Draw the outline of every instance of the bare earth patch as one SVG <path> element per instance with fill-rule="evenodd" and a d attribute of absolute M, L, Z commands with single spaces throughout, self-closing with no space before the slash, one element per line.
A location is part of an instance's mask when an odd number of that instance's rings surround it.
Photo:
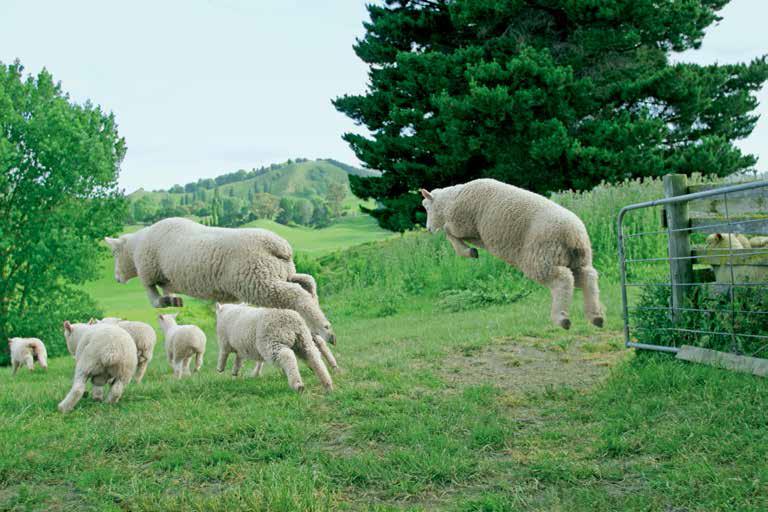
<path fill-rule="evenodd" d="M 586 389 L 607 375 L 611 367 L 630 355 L 630 351 L 624 348 L 620 334 L 613 332 L 602 332 L 586 336 L 566 336 L 555 342 L 531 337 L 507 337 L 495 338 L 492 344 L 483 346 L 467 345 L 441 362 L 441 372 L 446 382 L 453 386 L 460 387 L 485 383 L 522 394 L 565 386 L 577 389 Z"/>

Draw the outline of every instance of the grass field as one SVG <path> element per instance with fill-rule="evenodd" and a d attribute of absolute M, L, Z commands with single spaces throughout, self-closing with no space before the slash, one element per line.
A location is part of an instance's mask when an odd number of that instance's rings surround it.
<path fill-rule="evenodd" d="M 618 289 L 607 268 L 599 268 L 609 321 L 603 331 L 586 326 L 577 300 L 573 311 L 574 327 L 568 333 L 548 325 L 548 291 L 530 286 L 482 253 L 479 261 L 454 258 L 446 241 L 422 233 L 330 254 L 307 238 L 305 251 L 318 253 L 321 297 L 340 341 L 334 351 L 343 370 L 333 375 L 336 391 L 324 395 L 316 378 L 302 365 L 307 391 L 301 396 L 290 391 L 284 377 L 273 367 L 257 380 L 214 372 L 216 348 L 210 304 L 190 300 L 181 317 L 200 324 L 210 338 L 202 372 L 184 381 L 174 381 L 159 344 L 145 380 L 130 386 L 117 406 L 95 403 L 86 396 L 70 416 L 61 416 L 54 408 L 71 385 L 72 359 L 54 359 L 48 372 L 25 372 L 13 380 L 7 370 L 0 377 L 0 510 L 64 510 L 295 511 L 299 510 L 600 511 L 768 510 L 768 383 L 754 377 L 680 363 L 666 356 L 635 356 L 621 347 Z M 150 321 L 155 315 L 136 282 L 118 286 L 111 278 L 111 264 L 105 261 L 104 278 L 88 286 L 107 312 Z M 477 288 L 500 303 L 473 303 Z M 468 309 L 451 307 L 445 298 L 459 296 Z M 507 292 L 524 288 L 528 294 L 521 298 Z"/>

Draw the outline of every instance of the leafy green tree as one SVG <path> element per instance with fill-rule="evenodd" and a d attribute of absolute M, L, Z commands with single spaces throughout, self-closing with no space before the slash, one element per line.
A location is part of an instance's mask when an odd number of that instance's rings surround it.
<path fill-rule="evenodd" d="M 295 199 L 287 196 L 280 198 L 279 205 L 280 212 L 278 214 L 276 218 L 276 222 L 283 224 L 288 224 L 294 221 L 295 215 Z"/>
<path fill-rule="evenodd" d="M 699 172 L 723 176 L 753 167 L 756 157 L 744 154 L 732 143 L 749 135 L 755 124 L 756 94 L 768 75 L 768 64 L 764 56 L 748 64 L 706 65 L 670 62 L 670 54 L 700 47 L 706 27 L 719 20 L 718 13 L 730 0 L 519 0 L 502 2 L 490 0 L 387 0 L 367 6 L 372 22 L 366 24 L 366 35 L 354 45 L 357 55 L 370 66 L 370 86 L 366 94 L 337 97 L 335 107 L 370 130 L 371 137 L 347 132 L 344 136 L 360 160 L 384 173 L 381 178 L 350 176 L 352 191 L 359 197 L 377 199 L 381 206 L 373 212 L 383 226 L 400 231 L 424 220 L 417 189 L 447 186 L 489 176 L 543 194 L 560 189 L 588 189 L 602 181 L 616 182 L 627 178 Z"/>
<path fill-rule="evenodd" d="M 255 218 L 274 219 L 280 212 L 280 198 L 271 194 L 265 193 L 255 193 L 251 202 L 251 210 Z"/>
<path fill-rule="evenodd" d="M 343 183 L 337 182 L 333 182 L 329 183 L 325 196 L 326 201 L 329 208 L 331 217 L 336 218 L 341 216 L 343 202 L 347 194 L 347 186 Z"/>
<path fill-rule="evenodd" d="M 124 139 L 119 136 L 115 118 L 89 102 L 76 105 L 45 70 L 34 76 L 25 77 L 23 65 L 18 62 L 10 65 L 0 64 L 0 220 L 0 340 L 13 336 L 35 336 L 43 339 L 54 356 L 64 351 L 61 323 L 64 319 L 83 320 L 99 312 L 92 300 L 76 286 L 97 275 L 104 249 L 99 242 L 103 237 L 120 231 L 125 212 L 124 200 L 117 187 L 119 168 L 126 149 Z M 7 349 L 4 343 L 0 362 L 7 362 Z"/>
<path fill-rule="evenodd" d="M 331 211 L 327 203 L 321 200 L 317 200 L 313 202 L 313 214 L 311 222 L 312 225 L 317 228 L 323 228 L 329 226 L 332 221 Z"/>
<path fill-rule="evenodd" d="M 314 208 L 312 202 L 304 198 L 298 198 L 295 203 L 294 218 L 294 222 L 300 225 L 307 226 L 311 224 L 312 217 L 314 212 Z"/>

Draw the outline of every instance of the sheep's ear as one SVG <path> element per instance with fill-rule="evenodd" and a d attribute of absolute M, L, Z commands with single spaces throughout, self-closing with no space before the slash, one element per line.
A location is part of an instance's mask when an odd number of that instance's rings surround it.
<path fill-rule="evenodd" d="M 95 319 L 95 317 L 94 319 L 93 317 L 89 319 L 88 324 L 89 325 L 93 325 L 97 323 Z"/>
<path fill-rule="evenodd" d="M 433 200 L 433 197 L 431 193 L 425 189 L 421 188 L 420 191 L 421 195 L 426 199 L 431 200 Z"/>
<path fill-rule="evenodd" d="M 221 308 L 221 304 L 218 302 L 216 302 L 215 305 L 215 309 L 217 313 L 220 312 Z"/>
<path fill-rule="evenodd" d="M 158 320 L 162 321 L 163 319 L 164 321 L 164 314 L 159 314 L 158 316 Z"/>
<path fill-rule="evenodd" d="M 67 333 L 71 333 L 73 329 L 71 323 L 68 321 L 64 321 L 63 325 L 64 329 Z"/>
<path fill-rule="evenodd" d="M 121 242 L 119 238 L 117 238 L 105 237 L 104 240 L 111 248 L 115 248 L 120 245 Z"/>
<path fill-rule="evenodd" d="M 715 239 L 718 240 L 718 241 L 723 239 L 723 235 L 720 233 L 716 233 L 715 235 Z"/>
<path fill-rule="evenodd" d="M 173 313 L 168 315 L 169 316 L 174 319 L 176 319 L 179 313 Z"/>

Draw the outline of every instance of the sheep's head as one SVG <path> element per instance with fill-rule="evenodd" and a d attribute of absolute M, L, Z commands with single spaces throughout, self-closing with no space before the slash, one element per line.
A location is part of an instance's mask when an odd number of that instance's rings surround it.
<path fill-rule="evenodd" d="M 443 205 L 436 199 L 440 189 L 436 189 L 431 192 L 425 189 L 421 189 L 420 191 L 423 198 L 422 204 L 427 213 L 427 217 L 426 226 L 429 231 L 434 233 L 440 229 L 442 229 L 445 223 L 445 218 L 443 210 Z"/>
<path fill-rule="evenodd" d="M 63 325 L 66 344 L 68 350 L 71 355 L 75 356 L 77 349 L 79 338 L 76 334 L 76 330 L 82 324 L 72 324 L 68 321 L 64 321 Z"/>
<path fill-rule="evenodd" d="M 313 335 L 322 337 L 327 342 L 336 345 L 336 337 L 331 324 L 324 314 L 319 304 L 318 300 L 311 295 L 302 288 L 302 297 L 299 303 L 295 309 L 302 316 Z"/>
<path fill-rule="evenodd" d="M 123 284 L 132 278 L 137 276 L 137 271 L 133 261 L 132 255 L 128 249 L 128 240 L 131 235 L 124 235 L 119 238 L 114 238 L 106 237 L 105 240 L 112 252 L 114 260 L 114 275 L 117 282 Z"/>
<path fill-rule="evenodd" d="M 173 313 L 171 314 L 162 314 L 158 315 L 158 322 L 160 327 L 165 331 L 169 328 L 177 325 L 176 318 L 178 315 L 178 313 Z"/>

